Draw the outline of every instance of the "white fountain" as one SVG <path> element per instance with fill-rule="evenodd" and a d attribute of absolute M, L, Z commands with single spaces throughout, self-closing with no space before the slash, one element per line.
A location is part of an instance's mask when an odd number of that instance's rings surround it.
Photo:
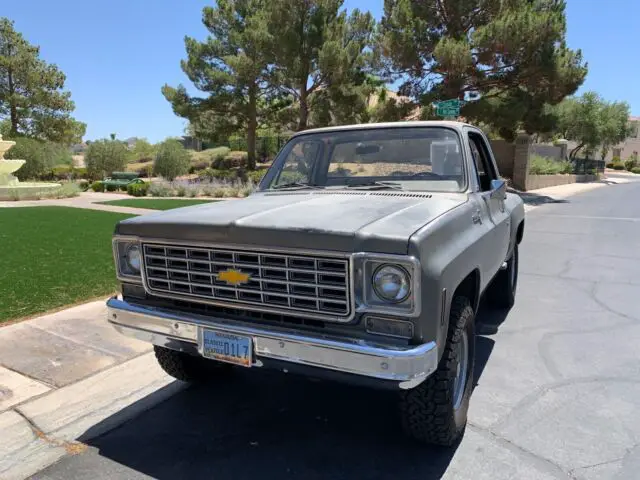
<path fill-rule="evenodd" d="M 0 134 L 0 200 L 10 200 L 32 198 L 39 198 L 47 192 L 62 187 L 57 183 L 42 183 L 36 182 L 22 183 L 12 174 L 22 167 L 26 162 L 25 160 L 11 159 L 4 159 L 4 155 L 9 149 L 15 145 L 15 141 L 9 141 L 3 140 Z"/>

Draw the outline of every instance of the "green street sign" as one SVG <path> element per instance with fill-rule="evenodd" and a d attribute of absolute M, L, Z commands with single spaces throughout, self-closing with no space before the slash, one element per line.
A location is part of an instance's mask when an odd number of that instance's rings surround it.
<path fill-rule="evenodd" d="M 436 108 L 436 115 L 443 117 L 458 117 L 460 114 L 460 109 L 464 102 L 463 102 L 458 99 L 451 99 L 449 100 L 441 101 L 434 104 Z"/>
<path fill-rule="evenodd" d="M 458 117 L 460 113 L 460 109 L 455 107 L 442 107 L 438 106 L 436 109 L 436 115 L 443 117 Z"/>
<path fill-rule="evenodd" d="M 453 108 L 457 108 L 459 109 L 462 105 L 463 102 L 458 99 L 451 99 L 443 101 L 437 102 L 436 103 L 436 108 L 441 107 L 445 108 L 449 107 Z"/>

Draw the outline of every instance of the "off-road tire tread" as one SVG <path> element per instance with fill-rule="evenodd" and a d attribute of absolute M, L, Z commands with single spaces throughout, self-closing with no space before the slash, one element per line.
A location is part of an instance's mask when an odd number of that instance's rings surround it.
<path fill-rule="evenodd" d="M 451 382 L 455 381 L 455 347 L 460 340 L 468 321 L 474 322 L 474 312 L 469 300 L 465 297 L 458 296 L 453 299 L 451 309 L 447 343 L 437 370 L 421 384 L 414 388 L 401 392 L 400 408 L 403 429 L 408 436 L 421 442 L 444 446 L 452 446 L 463 434 L 465 425 L 456 426 L 454 417 Z M 469 365 L 470 371 L 467 389 L 472 388 L 473 378 L 473 359 L 469 358 Z M 469 338 L 469 343 L 474 340 Z"/>
<path fill-rule="evenodd" d="M 191 383 L 197 383 L 209 380 L 216 376 L 217 373 L 227 372 L 232 366 L 194 356 L 162 347 L 154 346 L 154 350 L 157 361 L 163 370 L 169 375 L 178 380 Z"/>

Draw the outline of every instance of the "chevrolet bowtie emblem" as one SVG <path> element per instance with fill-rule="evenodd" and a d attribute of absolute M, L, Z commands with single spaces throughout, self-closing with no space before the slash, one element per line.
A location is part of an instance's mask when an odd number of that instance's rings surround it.
<path fill-rule="evenodd" d="M 223 271 L 218 274 L 217 279 L 225 282 L 229 285 L 233 286 L 237 286 L 248 283 L 250 279 L 250 275 L 237 270 L 229 269 L 230 270 Z"/>

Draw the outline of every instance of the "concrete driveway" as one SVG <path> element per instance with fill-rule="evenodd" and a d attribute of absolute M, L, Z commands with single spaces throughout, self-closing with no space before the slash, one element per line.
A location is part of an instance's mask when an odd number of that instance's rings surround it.
<path fill-rule="evenodd" d="M 205 478 L 228 479 L 437 479 L 640 479 L 640 240 L 640 182 L 598 189 L 537 208 L 528 214 L 521 259 L 517 304 L 506 318 L 482 309 L 479 315 L 477 386 L 471 400 L 470 423 L 462 443 L 454 450 L 425 448 L 406 442 L 398 429 L 393 395 L 279 375 L 255 375 L 243 370 L 226 382 L 184 390 L 113 431 L 90 441 L 87 452 L 65 458 L 32 478 L 64 480 L 80 479 Z"/>

